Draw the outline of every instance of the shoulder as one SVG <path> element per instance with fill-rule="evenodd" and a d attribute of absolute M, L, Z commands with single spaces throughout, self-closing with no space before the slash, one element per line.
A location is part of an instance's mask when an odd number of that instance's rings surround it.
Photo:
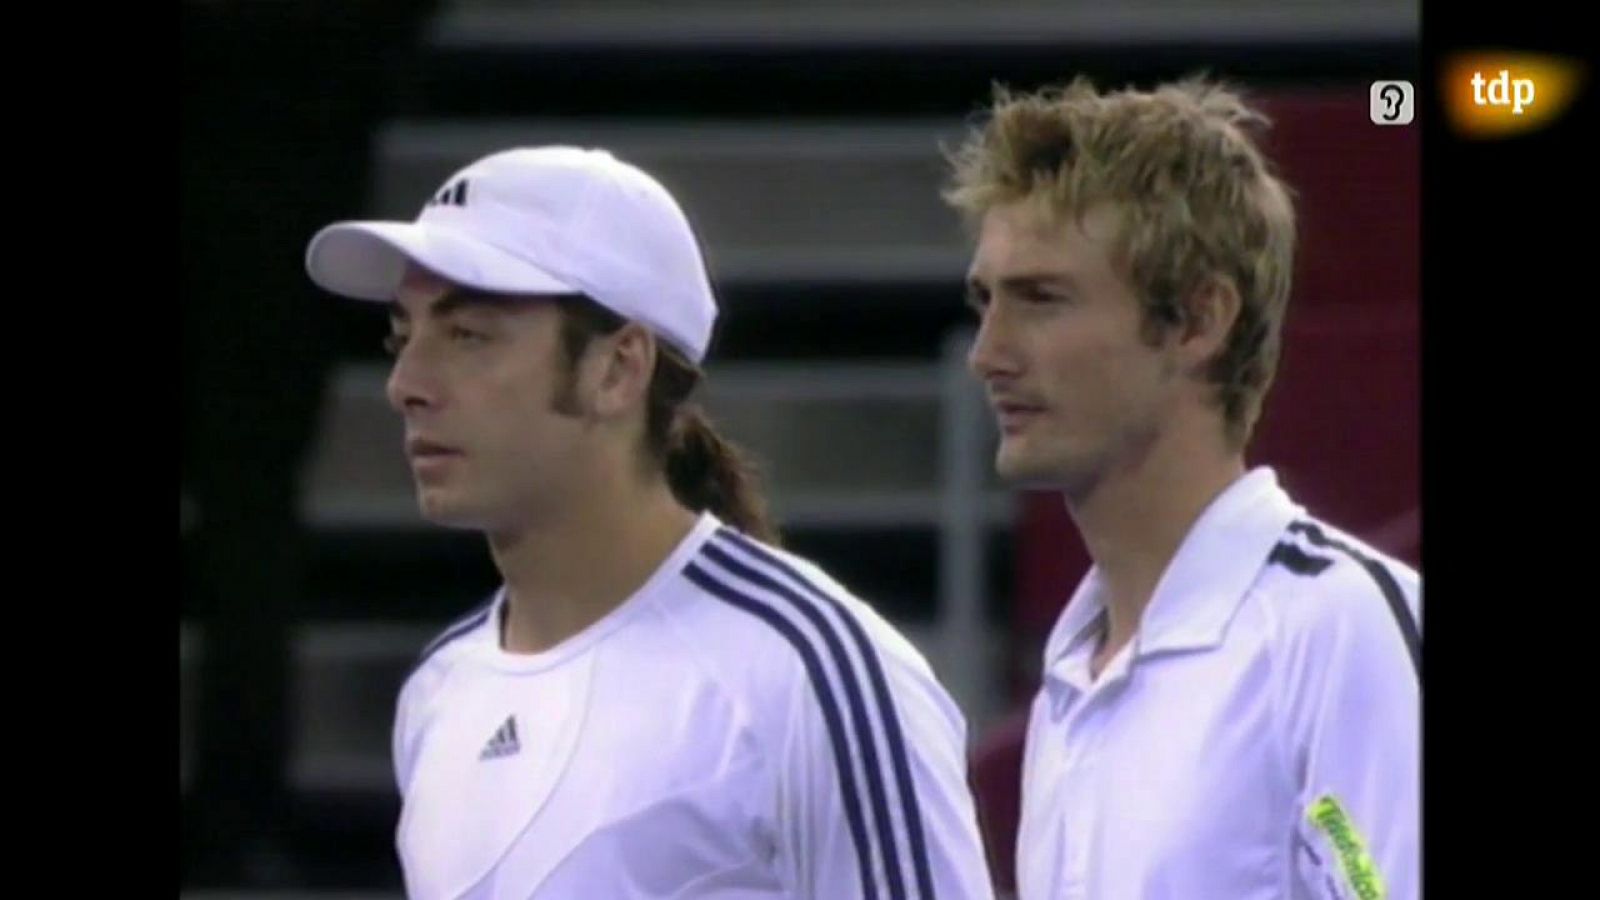
<path fill-rule="evenodd" d="M 1421 620 L 1421 576 L 1415 569 L 1333 526 L 1308 516 L 1300 516 L 1289 526 L 1274 549 L 1252 593 L 1276 626 L 1276 637 L 1292 665 L 1372 665 L 1399 670 L 1401 663 L 1415 674 L 1420 664 Z"/>
<path fill-rule="evenodd" d="M 460 659 L 470 642 L 490 636 L 495 628 L 494 615 L 498 606 L 499 592 L 471 611 L 457 618 L 434 635 L 418 654 L 402 685 L 400 693 L 401 708 L 416 704 L 433 693 Z"/>
<path fill-rule="evenodd" d="M 928 662 L 912 643 L 873 608 L 808 558 L 755 540 L 726 527 L 713 534 L 684 570 L 684 577 L 702 595 L 695 618 L 705 635 L 715 637 L 709 652 L 747 675 L 745 690 L 753 690 L 766 698 L 807 698 L 821 706 L 834 705 L 845 714 L 856 701 L 876 707 L 893 703 L 906 692 L 932 695 L 958 721 L 959 712 L 940 687 Z M 802 681 L 810 689 L 803 691 L 793 689 Z"/>

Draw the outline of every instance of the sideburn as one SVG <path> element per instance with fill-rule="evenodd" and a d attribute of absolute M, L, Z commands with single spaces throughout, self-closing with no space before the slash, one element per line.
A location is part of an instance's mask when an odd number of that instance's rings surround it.
<path fill-rule="evenodd" d="M 563 353 L 556 361 L 556 379 L 550 402 L 550 409 L 557 414 L 573 418 L 580 418 L 584 412 L 577 394 L 577 366 L 575 361 L 567 359 Z"/>

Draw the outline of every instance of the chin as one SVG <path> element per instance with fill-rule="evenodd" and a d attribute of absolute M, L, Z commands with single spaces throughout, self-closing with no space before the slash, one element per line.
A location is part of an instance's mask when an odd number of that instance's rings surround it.
<path fill-rule="evenodd" d="M 996 472 L 1000 479 L 1010 487 L 1028 490 L 1064 490 L 1080 480 L 1080 467 L 1075 465 L 1061 454 L 1046 454 L 1019 441 L 1004 441 L 996 453 Z"/>
<path fill-rule="evenodd" d="M 450 528 L 483 530 L 485 517 L 482 512 L 460 498 L 433 491 L 422 491 L 418 498 L 419 510 L 422 518 L 432 524 Z"/>
<path fill-rule="evenodd" d="M 1028 448 L 1011 441 L 1004 441 L 997 452 L 995 464 L 997 474 L 1002 481 L 1017 487 L 1028 487 L 1050 482 L 1050 467 L 1034 454 L 1028 452 Z"/>

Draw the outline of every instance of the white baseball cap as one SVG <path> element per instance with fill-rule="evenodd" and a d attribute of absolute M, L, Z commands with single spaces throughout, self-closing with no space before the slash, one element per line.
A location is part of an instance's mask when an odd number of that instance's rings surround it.
<path fill-rule="evenodd" d="M 617 314 L 644 324 L 698 363 L 705 358 L 717 309 L 698 243 L 685 214 L 668 191 L 650 175 L 603 150 L 561 146 L 510 149 L 484 157 L 451 176 L 413 222 L 353 221 L 328 225 L 311 239 L 305 264 L 312 280 L 326 291 L 360 300 L 393 300 L 409 260 L 459 284 L 482 291 L 512 294 L 583 294 Z"/>

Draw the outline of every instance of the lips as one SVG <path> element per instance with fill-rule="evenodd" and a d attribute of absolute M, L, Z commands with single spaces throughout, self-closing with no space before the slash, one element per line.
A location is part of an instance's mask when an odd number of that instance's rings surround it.
<path fill-rule="evenodd" d="M 1020 430 L 1035 417 L 1044 411 L 1044 406 L 1010 400 L 999 400 L 992 403 L 999 426 L 1002 431 L 1009 434 Z"/>
<path fill-rule="evenodd" d="M 406 448 L 407 455 L 414 459 L 426 459 L 457 455 L 461 454 L 458 449 L 424 439 L 413 438 L 407 441 Z"/>

